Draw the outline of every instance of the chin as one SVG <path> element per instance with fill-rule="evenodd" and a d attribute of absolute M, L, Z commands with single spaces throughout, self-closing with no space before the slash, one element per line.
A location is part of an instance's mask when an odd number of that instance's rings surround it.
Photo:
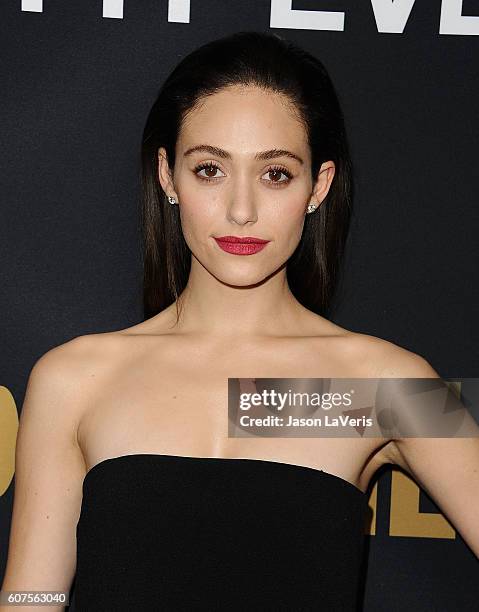
<path fill-rule="evenodd" d="M 275 272 L 271 270 L 260 270 L 256 269 L 246 270 L 234 270 L 226 271 L 224 266 L 213 274 L 218 280 L 229 285 L 239 287 L 246 287 L 258 284 L 264 281 Z"/>

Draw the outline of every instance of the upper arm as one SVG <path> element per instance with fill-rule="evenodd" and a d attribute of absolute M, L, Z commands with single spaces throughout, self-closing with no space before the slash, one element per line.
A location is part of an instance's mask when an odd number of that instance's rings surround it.
<path fill-rule="evenodd" d="M 465 409 L 464 423 L 467 423 L 467 437 L 400 437 L 389 443 L 389 460 L 405 469 L 430 496 L 479 558 L 479 525 L 477 518 L 479 511 L 479 427 L 470 413 Z M 381 378 L 441 378 L 438 374 L 423 357 L 400 348 L 396 351 L 391 347 L 383 362 Z"/>
<path fill-rule="evenodd" d="M 49 351 L 36 362 L 30 374 L 20 417 L 15 454 L 15 481 L 13 510 L 6 571 L 2 588 L 6 590 L 59 590 L 69 592 L 75 571 L 76 559 L 76 525 L 80 514 L 85 463 L 77 441 L 77 424 L 86 391 L 84 365 L 85 337 L 79 337 Z"/>

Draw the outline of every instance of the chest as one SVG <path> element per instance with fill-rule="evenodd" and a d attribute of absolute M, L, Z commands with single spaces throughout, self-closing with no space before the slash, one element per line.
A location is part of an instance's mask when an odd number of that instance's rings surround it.
<path fill-rule="evenodd" d="M 108 377 L 96 389 L 95 400 L 82 417 L 79 427 L 79 441 L 88 467 L 106 458 L 131 453 L 160 453 L 176 455 L 262 458 L 305 465 L 347 474 L 352 479 L 357 478 L 359 467 L 371 451 L 374 440 L 260 437 L 228 437 L 228 416 L 229 386 L 234 389 L 233 396 L 239 392 L 238 379 L 293 379 L 351 377 L 362 376 L 355 364 L 347 361 L 347 352 L 338 353 L 326 346 L 323 351 L 312 345 L 285 344 L 274 347 L 266 344 L 262 347 L 232 346 L 220 350 L 202 350 L 198 347 L 164 346 L 161 353 L 132 351 L 130 356 L 117 364 Z"/>

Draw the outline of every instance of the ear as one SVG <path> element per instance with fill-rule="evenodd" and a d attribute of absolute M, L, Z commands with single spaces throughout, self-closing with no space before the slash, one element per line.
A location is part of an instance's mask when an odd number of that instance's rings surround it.
<path fill-rule="evenodd" d="M 317 179 L 312 192 L 310 203 L 319 206 L 327 196 L 335 173 L 335 165 L 333 161 L 323 162 L 318 172 Z"/>
<path fill-rule="evenodd" d="M 166 150 L 163 146 L 158 149 L 158 178 L 162 188 L 166 195 L 174 197 L 178 201 L 178 197 L 174 189 L 172 177 L 167 158 Z"/>

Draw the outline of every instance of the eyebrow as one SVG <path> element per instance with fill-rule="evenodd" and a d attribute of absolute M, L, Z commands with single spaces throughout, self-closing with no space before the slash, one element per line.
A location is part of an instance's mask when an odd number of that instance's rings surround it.
<path fill-rule="evenodd" d="M 254 160 L 268 160 L 280 157 L 289 157 L 296 160 L 301 164 L 304 164 L 303 159 L 296 154 L 287 150 L 281 149 L 273 149 L 259 152 L 254 155 Z M 231 159 L 231 154 L 223 149 L 213 146 L 205 144 L 201 144 L 187 149 L 184 154 L 185 157 L 195 152 L 206 152 L 224 159 Z"/>

